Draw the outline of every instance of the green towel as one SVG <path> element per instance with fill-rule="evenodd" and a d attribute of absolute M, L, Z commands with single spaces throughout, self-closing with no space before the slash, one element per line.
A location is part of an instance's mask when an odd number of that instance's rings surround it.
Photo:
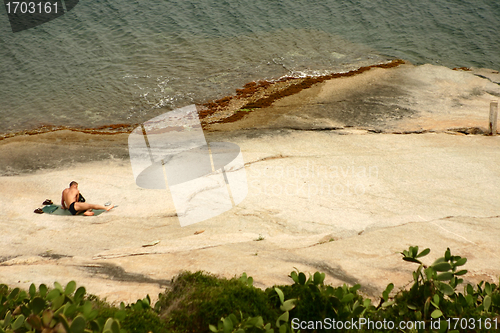
<path fill-rule="evenodd" d="M 67 209 L 62 209 L 60 205 L 56 205 L 52 204 L 53 205 L 47 205 L 44 207 L 42 209 L 44 213 L 56 215 L 65 215 L 72 216 L 71 212 Z M 93 210 L 94 214 L 94 216 L 96 216 L 104 212 L 106 210 Z M 76 216 L 83 216 L 83 213 L 81 213 Z"/>

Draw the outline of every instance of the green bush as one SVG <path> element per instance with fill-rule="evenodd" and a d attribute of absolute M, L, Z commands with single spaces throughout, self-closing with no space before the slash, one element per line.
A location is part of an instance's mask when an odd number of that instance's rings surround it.
<path fill-rule="evenodd" d="M 4 285 L 0 286 L 0 333 L 16 333 L 33 332 L 56 333 L 82 333 L 86 332 L 113 333 L 123 333 L 118 320 L 111 317 L 102 317 L 98 318 L 99 312 L 91 301 L 87 300 L 85 287 L 81 287 L 77 289 L 75 281 L 70 281 L 64 289 L 59 283 L 55 282 L 54 289 L 50 290 L 42 283 L 37 290 L 33 283 L 27 292 L 18 288 L 10 290 Z"/>
<path fill-rule="evenodd" d="M 317 272 L 307 279 L 305 274 L 297 271 L 289 274 L 295 284 L 291 285 L 278 286 L 288 298 L 296 299 L 296 306 L 289 314 L 294 318 L 306 318 L 313 321 L 320 320 L 327 318 L 334 318 L 337 320 L 347 320 L 353 317 L 359 316 L 366 308 L 366 304 L 363 303 L 363 299 L 357 292 L 361 285 L 356 285 L 352 287 L 345 285 L 335 288 L 323 284 L 325 274 Z M 269 287 L 266 291 L 271 302 L 278 307 L 277 298 L 273 293 L 273 290 Z"/>
<path fill-rule="evenodd" d="M 160 318 L 156 312 L 151 309 L 145 309 L 139 310 L 133 309 L 129 309 L 126 313 L 126 315 L 123 320 L 120 321 L 122 328 L 129 332 L 138 333 L 147 333 L 151 332 L 156 333 L 161 333 L 168 332 L 165 324 Z"/>
<path fill-rule="evenodd" d="M 266 321 L 277 317 L 278 312 L 269 305 L 265 292 L 252 286 L 250 282 L 234 278 L 230 279 L 218 278 L 212 275 L 201 272 L 192 273 L 186 272 L 181 274 L 174 280 L 170 289 L 160 296 L 155 308 L 159 313 L 162 319 L 166 321 L 167 327 L 173 329 L 177 332 L 194 332 L 199 333 L 208 331 L 208 325 L 217 322 L 223 317 L 227 317 L 231 314 L 237 315 L 241 312 L 245 317 L 262 315 Z"/>
<path fill-rule="evenodd" d="M 396 325 L 401 321 L 420 321 L 426 324 L 425 329 L 414 329 L 407 332 L 428 332 L 432 321 L 441 323 L 438 332 L 446 332 L 455 333 L 459 332 L 464 319 L 468 320 L 470 326 L 470 319 L 475 320 L 476 326 L 471 332 L 496 332 L 500 326 L 500 286 L 493 284 L 481 282 L 475 288 L 468 283 L 464 288 L 464 294 L 456 290 L 463 282 L 462 276 L 468 272 L 462 268 L 468 259 L 452 255 L 448 248 L 444 256 L 437 259 L 430 265 L 422 264 L 421 259 L 430 253 L 430 248 L 419 252 L 418 247 L 414 246 L 402 252 L 404 261 L 415 263 L 419 265 L 413 276 L 413 286 L 408 290 L 400 290 L 394 297 L 389 296 L 394 287 L 391 282 L 381 295 L 380 302 L 376 308 L 369 298 L 365 299 L 356 292 L 361 285 L 336 287 L 325 286 L 323 282 L 325 274 L 317 272 L 308 278 L 304 273 L 294 271 L 290 275 L 295 284 L 279 287 L 287 298 L 294 298 L 294 308 L 287 313 L 286 327 L 272 324 L 260 332 L 274 332 L 273 326 L 281 332 L 294 332 L 292 322 L 294 318 L 313 323 L 327 318 L 344 321 L 363 319 L 374 321 L 393 321 Z M 255 321 L 258 317 L 239 318 L 233 316 L 220 320 L 217 329 L 213 326 L 210 327 L 213 332 L 234 333 L 242 333 L 251 332 L 243 325 L 249 321 Z M 266 292 L 273 309 L 280 305 L 274 289 L 268 288 Z M 381 332 L 366 326 L 357 330 L 338 329 L 337 332 Z M 327 332 L 326 329 L 308 328 L 304 332 Z M 478 320 L 484 325 L 479 329 Z M 255 326 L 247 325 L 252 331 Z M 281 304 L 284 297 L 280 296 Z"/>

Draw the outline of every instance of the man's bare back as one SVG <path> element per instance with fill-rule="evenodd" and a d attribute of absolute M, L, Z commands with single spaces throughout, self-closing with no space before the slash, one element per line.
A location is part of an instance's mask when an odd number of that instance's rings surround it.
<path fill-rule="evenodd" d="M 62 193 L 61 203 L 62 209 L 69 209 L 72 215 L 76 215 L 83 212 L 84 215 L 89 216 L 95 215 L 92 209 L 102 209 L 107 211 L 111 210 L 114 206 L 112 205 L 107 207 L 102 205 L 91 204 L 84 202 L 79 202 L 79 197 L 78 182 L 72 181 L 69 186 L 69 188 L 64 189 Z"/>

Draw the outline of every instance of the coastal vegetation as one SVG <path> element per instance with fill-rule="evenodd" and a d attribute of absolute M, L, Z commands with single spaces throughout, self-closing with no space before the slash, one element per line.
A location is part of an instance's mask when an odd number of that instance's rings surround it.
<path fill-rule="evenodd" d="M 430 249 L 420 250 L 415 246 L 401 252 L 403 260 L 416 265 L 410 288 L 394 291 L 394 284 L 390 283 L 378 299 L 372 300 L 361 293 L 359 284 L 352 286 L 344 285 L 335 287 L 324 283 L 325 274 L 320 272 L 307 275 L 297 270 L 290 272 L 292 284 L 276 286 L 263 290 L 253 286 L 253 279 L 244 273 L 238 278 L 225 279 L 203 272 L 184 272 L 173 279 L 170 287 L 152 304 L 149 295 L 131 304 L 112 305 L 87 292 L 73 281 L 64 286 L 56 282 L 50 290 L 44 283 L 37 287 L 33 283 L 27 291 L 0 284 L 0 333 L 42 332 L 47 333 L 80 333 L 89 332 L 110 333 L 141 332 L 166 333 L 202 332 L 231 333 L 260 332 L 271 333 L 343 331 L 348 332 L 492 332 L 500 329 L 500 285 L 483 281 L 474 286 L 464 282 L 466 258 L 452 255 L 449 248 L 431 264 L 425 264 L 422 259 L 430 253 Z M 412 324 L 402 329 L 398 325 L 403 322 Z"/>

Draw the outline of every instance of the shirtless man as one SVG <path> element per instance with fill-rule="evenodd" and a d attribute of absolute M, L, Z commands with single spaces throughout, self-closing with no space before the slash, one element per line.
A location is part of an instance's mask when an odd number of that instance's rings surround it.
<path fill-rule="evenodd" d="M 91 204 L 83 202 L 78 201 L 79 197 L 78 182 L 73 181 L 69 184 L 69 188 L 63 190 L 62 194 L 61 205 L 63 209 L 69 209 L 72 215 L 76 215 L 82 212 L 84 212 L 83 214 L 87 216 L 94 216 L 92 209 L 102 209 L 107 211 L 111 210 L 114 206 L 112 205 L 107 207 L 102 205 Z"/>

